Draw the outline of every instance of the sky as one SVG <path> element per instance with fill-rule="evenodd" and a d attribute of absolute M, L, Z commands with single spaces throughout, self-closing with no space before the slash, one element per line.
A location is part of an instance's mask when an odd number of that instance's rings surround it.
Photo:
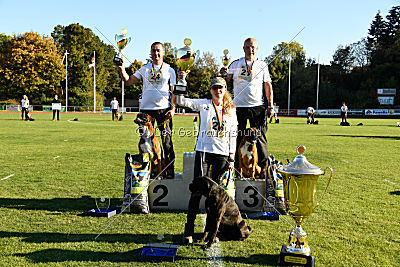
<path fill-rule="evenodd" d="M 257 58 L 263 58 L 270 55 L 274 46 L 282 42 L 289 42 L 297 35 L 294 40 L 302 44 L 308 58 L 314 58 L 324 64 L 329 64 L 335 51 L 339 45 L 347 45 L 358 41 L 367 36 L 372 21 L 379 9 L 384 18 L 392 7 L 400 5 L 400 1 L 379 0 L 338 0 L 334 1 L 312 0 L 297 0 L 275 1 L 265 0 L 229 1 L 221 0 L 183 1 L 179 0 L 129 1 L 94 1 L 90 0 L 50 1 L 45 0 L 29 1 L 22 0 L 18 1 L 0 0 L 0 33 L 11 35 L 32 31 L 45 35 L 50 35 L 56 25 L 66 26 L 75 22 L 92 30 L 103 42 L 115 44 L 114 36 L 126 28 L 132 40 L 123 52 L 130 61 L 137 60 L 145 62 L 149 58 L 150 46 L 154 41 L 169 42 L 176 48 L 184 47 L 183 40 L 189 37 L 192 41 L 191 49 L 212 53 L 220 62 L 223 55 L 223 49 L 229 49 L 232 60 L 243 56 L 243 41 L 249 37 L 257 38 L 259 48 Z"/>

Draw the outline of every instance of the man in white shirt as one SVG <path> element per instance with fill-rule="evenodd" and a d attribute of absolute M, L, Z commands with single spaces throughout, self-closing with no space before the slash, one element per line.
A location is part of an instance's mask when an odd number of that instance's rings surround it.
<path fill-rule="evenodd" d="M 23 120 L 29 120 L 29 115 L 28 117 L 29 110 L 28 112 L 29 105 L 29 101 L 27 96 L 25 95 L 23 95 L 23 99 L 21 101 L 21 107 L 22 115 L 21 113 L 22 119 Z"/>
<path fill-rule="evenodd" d="M 112 119 L 114 122 L 114 118 L 117 118 L 118 121 L 118 117 L 117 113 L 119 108 L 119 103 L 115 96 L 112 101 L 110 103 L 111 108 L 112 112 Z"/>
<path fill-rule="evenodd" d="M 265 170 L 267 164 L 268 154 L 268 145 L 266 136 L 267 128 L 266 114 L 268 118 L 274 114 L 273 105 L 273 92 L 270 75 L 268 69 L 268 65 L 264 61 L 256 59 L 255 55 L 258 49 L 257 39 L 249 38 L 245 40 L 243 48 L 245 56 L 232 62 L 228 68 L 228 74 L 227 81 L 233 79 L 234 103 L 237 109 L 238 127 L 237 148 L 242 139 L 248 119 L 250 123 L 250 127 L 255 127 L 261 131 L 260 135 L 257 142 L 258 160 L 258 164 Z M 265 91 L 266 103 L 264 101 L 263 87 Z M 221 70 L 222 75 L 226 73 L 226 69 Z M 236 153 L 236 164 L 238 161 L 238 153 Z"/>
<path fill-rule="evenodd" d="M 123 65 L 119 66 L 118 67 L 124 81 L 127 86 L 143 81 L 142 97 L 140 107 L 140 111 L 150 115 L 152 117 L 157 121 L 157 125 L 160 131 L 162 139 L 165 162 L 167 167 L 166 172 L 166 178 L 174 178 L 174 161 L 175 157 L 172 140 L 172 126 L 173 128 L 172 118 L 175 112 L 175 95 L 172 94 L 174 85 L 176 84 L 176 75 L 174 70 L 167 63 L 163 62 L 163 57 L 165 54 L 163 43 L 156 42 L 151 45 L 151 54 L 152 62 L 144 65 L 131 76 L 127 74 Z"/>
<path fill-rule="evenodd" d="M 346 102 L 342 102 L 341 111 L 341 115 L 342 123 L 345 122 L 347 123 L 347 116 L 348 108 L 345 103 Z"/>

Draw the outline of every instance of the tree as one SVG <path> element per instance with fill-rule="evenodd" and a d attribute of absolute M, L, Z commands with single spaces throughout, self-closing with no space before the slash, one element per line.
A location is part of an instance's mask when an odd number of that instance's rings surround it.
<path fill-rule="evenodd" d="M 18 99 L 24 94 L 28 95 L 33 101 L 38 101 L 44 95 L 49 97 L 53 95 L 63 78 L 63 70 L 61 62 L 62 60 L 61 56 L 58 52 L 58 45 L 49 36 L 42 36 L 37 33 L 31 32 L 20 35 L 15 35 L 6 49 L 7 54 L 2 54 L 0 67 L 0 71 L 2 78 L 9 88 L 7 97 Z"/>
<path fill-rule="evenodd" d="M 71 24 L 65 27 L 60 25 L 55 26 L 52 35 L 56 42 L 60 43 L 62 51 L 67 50 L 69 54 L 68 61 L 68 89 L 69 103 L 72 105 L 93 105 L 93 69 L 87 68 L 93 55 L 95 50 L 96 69 L 96 105 L 103 106 L 104 94 L 109 94 L 114 92 L 120 90 L 120 78 L 112 60 L 115 53 L 114 48 L 110 45 L 105 44 L 93 33 L 91 29 L 82 26 L 78 24 Z"/>
<path fill-rule="evenodd" d="M 275 46 L 271 55 L 266 58 L 266 60 L 269 65 L 269 70 L 271 77 L 274 90 L 274 100 L 281 103 L 280 106 L 283 107 L 283 103 L 287 103 L 288 96 L 287 91 L 288 86 L 289 64 L 291 58 L 291 63 L 292 77 L 294 82 L 295 80 L 294 76 L 301 73 L 305 69 L 306 65 L 306 59 L 305 52 L 302 45 L 298 42 L 294 42 L 288 43 L 282 42 Z M 296 88 L 297 92 L 301 93 L 303 86 L 299 84 L 298 88 Z M 303 102 L 300 97 L 298 100 L 294 100 L 297 104 L 302 105 Z M 291 95 L 291 101 L 293 98 Z"/>
<path fill-rule="evenodd" d="M 6 80 L 3 73 L 1 70 L 5 68 L 6 64 L 7 55 L 10 53 L 12 41 L 12 37 L 4 34 L 0 34 L 0 86 L 0 100 L 8 100 L 10 97 L 10 89 L 7 78 Z"/>
<path fill-rule="evenodd" d="M 353 65 L 361 68 L 366 67 L 369 63 L 369 52 L 367 46 L 367 40 L 366 38 L 362 38 L 361 40 L 350 45 L 350 52 L 352 57 L 354 58 Z"/>
<path fill-rule="evenodd" d="M 331 63 L 332 67 L 337 68 L 340 73 L 348 73 L 352 70 L 355 58 L 352 54 L 351 51 L 351 47 L 349 46 L 345 46 L 339 45 L 333 56 L 333 61 L 331 61 Z"/>

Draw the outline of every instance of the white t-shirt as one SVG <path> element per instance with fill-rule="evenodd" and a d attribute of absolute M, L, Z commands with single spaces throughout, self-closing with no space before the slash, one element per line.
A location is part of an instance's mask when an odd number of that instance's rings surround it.
<path fill-rule="evenodd" d="M 268 69 L 268 65 L 263 61 L 256 59 L 251 67 L 252 63 L 249 60 L 246 68 L 246 62 L 244 57 L 234 61 L 229 65 L 228 70 L 228 74 L 233 74 L 233 79 L 234 103 L 236 107 L 250 107 L 259 106 L 264 104 L 263 97 L 263 82 L 271 82 L 271 78 Z M 251 68 L 251 72 L 248 71 L 247 68 Z"/>
<path fill-rule="evenodd" d="M 113 100 L 110 102 L 111 108 L 112 109 L 118 109 L 119 102 L 117 100 Z"/>
<path fill-rule="evenodd" d="M 218 131 L 218 119 L 211 99 L 196 99 L 182 98 L 183 106 L 191 108 L 192 110 L 200 112 L 200 126 L 195 149 L 196 151 L 212 153 L 227 156 L 230 154 L 235 154 L 236 148 L 237 124 L 236 110 L 230 110 L 230 115 L 224 114 L 222 118 L 222 131 Z M 222 107 L 217 107 L 220 119 L 221 117 Z"/>
<path fill-rule="evenodd" d="M 348 109 L 346 105 L 342 105 L 341 108 L 341 112 L 347 112 Z"/>
<path fill-rule="evenodd" d="M 26 101 L 27 100 L 23 99 L 21 101 L 21 107 L 25 108 Z"/>
<path fill-rule="evenodd" d="M 176 76 L 175 71 L 171 68 L 169 64 L 165 63 L 161 65 L 154 65 L 154 72 L 152 68 L 152 62 L 144 65 L 138 70 L 133 74 L 138 79 L 143 81 L 142 98 L 140 106 L 140 109 L 149 110 L 156 110 L 168 108 L 170 105 L 169 96 L 170 98 L 170 86 L 176 85 Z M 162 65 L 161 71 L 159 70 Z"/>
<path fill-rule="evenodd" d="M 313 113 L 314 112 L 314 108 L 312 107 L 308 107 L 307 109 L 307 113 Z"/>

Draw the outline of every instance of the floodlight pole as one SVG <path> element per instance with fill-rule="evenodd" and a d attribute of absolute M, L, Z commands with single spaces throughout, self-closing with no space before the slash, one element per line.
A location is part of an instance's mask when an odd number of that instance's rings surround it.
<path fill-rule="evenodd" d="M 316 100 L 316 109 L 318 115 L 319 105 L 319 91 L 320 75 L 320 70 L 319 57 L 318 55 L 318 60 L 317 75 L 317 85 Z"/>
<path fill-rule="evenodd" d="M 124 112 L 124 81 L 122 78 L 122 99 L 121 100 L 122 104 L 122 108 L 121 112 Z"/>
<path fill-rule="evenodd" d="M 290 97 L 291 77 L 290 78 L 291 74 L 291 56 L 290 54 L 289 64 L 289 68 L 288 83 L 288 109 L 287 114 L 288 112 L 288 118 L 290 114 Z"/>
<path fill-rule="evenodd" d="M 65 111 L 68 112 L 68 71 L 67 73 L 68 59 L 67 61 L 68 53 L 66 49 L 65 51 L 66 67 L 65 66 L 66 80 L 65 79 L 66 90 L 65 103 L 66 107 Z"/>
<path fill-rule="evenodd" d="M 94 67 L 94 114 L 96 111 L 96 69 L 95 64 Z M 94 52 L 94 65 L 95 63 L 96 62 L 95 55 L 95 50 Z"/>

